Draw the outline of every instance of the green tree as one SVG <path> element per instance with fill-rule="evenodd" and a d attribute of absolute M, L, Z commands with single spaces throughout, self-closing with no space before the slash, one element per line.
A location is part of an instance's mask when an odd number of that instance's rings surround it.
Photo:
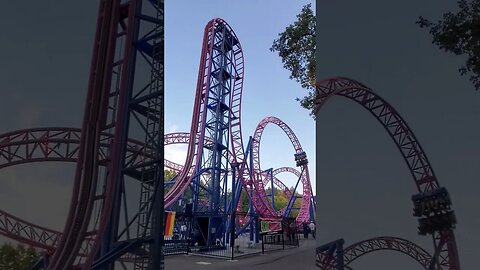
<path fill-rule="evenodd" d="M 433 22 L 421 16 L 417 22 L 421 28 L 428 28 L 433 38 L 432 43 L 436 45 L 441 49 L 452 54 L 466 56 L 466 63 L 458 69 L 461 75 L 468 75 L 476 90 L 480 89 L 480 4 L 480 0 L 458 0 L 457 2 L 459 9 L 456 13 L 450 12 L 443 14 L 443 18 L 435 22 Z"/>
<path fill-rule="evenodd" d="M 288 202 L 288 198 L 286 198 L 284 192 L 281 190 L 277 188 L 274 188 L 274 200 L 275 200 L 274 204 L 274 208 L 277 212 L 287 206 Z M 269 195 L 271 194 L 271 189 L 270 187 L 266 189 L 266 194 Z M 268 198 L 269 203 L 271 204 L 272 200 L 272 198 L 270 195 Z"/>
<path fill-rule="evenodd" d="M 18 245 L 15 247 L 8 242 L 0 247 L 0 270 L 24 270 L 29 269 L 29 267 L 33 265 L 39 258 L 39 256 L 33 247 L 26 248 L 22 245 Z"/>
<path fill-rule="evenodd" d="M 169 169 L 165 169 L 164 172 L 164 182 L 167 182 L 173 179 L 177 173 L 174 171 Z"/>
<path fill-rule="evenodd" d="M 292 24 L 286 27 L 285 31 L 279 34 L 279 38 L 273 41 L 273 46 L 269 49 L 273 52 L 277 52 L 281 58 L 284 67 L 291 72 L 290 77 L 300 83 L 300 85 L 308 91 L 307 95 L 302 98 L 297 98 L 303 108 L 310 110 L 310 115 L 314 116 L 315 80 L 315 28 L 316 22 L 315 17 L 311 8 L 311 4 L 306 4 L 297 16 L 297 20 Z"/>
<path fill-rule="evenodd" d="M 164 183 L 168 182 L 174 178 L 176 174 L 175 171 L 167 169 L 164 169 Z M 174 186 L 172 185 L 167 185 L 164 190 L 165 194 Z"/>
<path fill-rule="evenodd" d="M 275 188 L 274 189 L 274 208 L 277 212 L 278 211 L 286 207 L 289 202 L 290 198 L 287 198 L 282 190 Z M 293 208 L 300 208 L 302 203 L 302 200 L 296 197 L 293 206 Z M 297 210 L 291 210 L 289 217 L 295 217 L 297 216 L 299 211 Z M 270 187 L 266 189 L 266 194 L 269 195 L 271 194 L 271 189 Z M 268 199 L 269 203 L 273 202 L 272 201 L 271 196 L 269 196 Z M 298 192 L 294 192 L 296 196 L 302 196 Z M 293 191 L 294 187 L 291 187 L 290 190 Z"/>
<path fill-rule="evenodd" d="M 240 193 L 241 201 L 241 212 L 245 212 L 245 213 L 249 211 L 250 206 L 250 202 L 249 197 L 246 191 L 242 188 L 241 195 Z"/>

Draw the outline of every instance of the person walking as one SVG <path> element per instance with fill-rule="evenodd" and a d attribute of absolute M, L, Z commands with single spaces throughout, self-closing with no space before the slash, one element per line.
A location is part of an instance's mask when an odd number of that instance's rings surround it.
<path fill-rule="evenodd" d="M 187 239 L 187 226 L 184 224 L 182 224 L 180 228 L 181 234 L 181 239 L 183 240 Z"/>
<path fill-rule="evenodd" d="M 305 221 L 303 224 L 303 230 L 304 238 L 307 239 L 308 239 L 309 229 L 309 227 L 307 223 Z"/>
<path fill-rule="evenodd" d="M 316 227 L 314 222 L 312 220 L 309 225 L 309 228 L 312 234 L 313 239 L 315 239 L 316 235 Z"/>

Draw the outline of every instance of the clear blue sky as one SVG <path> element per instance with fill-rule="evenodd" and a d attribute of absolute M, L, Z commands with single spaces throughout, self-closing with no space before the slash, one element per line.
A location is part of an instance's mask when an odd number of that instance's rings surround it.
<path fill-rule="evenodd" d="M 280 57 L 269 49 L 279 33 L 296 20 L 296 16 L 305 4 L 312 3 L 312 8 L 315 8 L 313 1 L 270 1 L 166 1 L 166 41 L 165 78 L 166 86 L 165 119 L 166 131 L 189 131 L 191 119 L 204 27 L 209 20 L 218 17 L 225 19 L 238 36 L 243 49 L 245 60 L 245 74 L 242 109 L 242 128 L 245 145 L 248 140 L 248 136 L 253 135 L 256 126 L 264 117 L 275 116 L 281 119 L 294 130 L 310 160 L 310 174 L 313 180 L 315 173 L 315 128 L 315 123 L 306 110 L 300 107 L 295 98 L 302 97 L 306 92 L 299 84 L 289 78 L 289 72 L 284 69 Z M 273 125 L 266 128 L 263 135 L 260 153 L 262 169 L 275 168 L 283 166 L 295 167 L 293 147 L 281 129 Z M 174 151 L 178 157 L 182 147 L 166 147 L 167 158 Z M 288 174 L 281 175 L 288 186 L 293 186 L 295 178 Z M 273 12 L 269 12 L 272 8 L 281 6 Z"/>

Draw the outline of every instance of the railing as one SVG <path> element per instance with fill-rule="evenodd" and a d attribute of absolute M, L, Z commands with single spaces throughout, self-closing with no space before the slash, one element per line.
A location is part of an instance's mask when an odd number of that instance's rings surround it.
<path fill-rule="evenodd" d="M 246 223 L 237 228 L 232 238 L 232 229 L 229 225 L 232 220 L 232 215 L 225 213 L 199 214 L 187 215 L 183 213 L 177 212 L 173 235 L 165 240 L 165 255 L 188 254 L 231 259 L 278 250 L 299 245 L 299 237 L 296 228 L 295 223 L 286 220 L 273 227 L 278 228 L 278 230 L 261 233 L 256 230 L 261 226 L 257 215 L 252 215 L 245 213 L 235 213 L 234 219 L 240 216 L 247 217 L 241 220 L 251 221 L 252 225 Z M 218 224 L 226 224 L 216 228 L 224 232 L 210 238 L 202 228 L 207 217 L 212 220 L 222 222 Z"/>
<path fill-rule="evenodd" d="M 266 250 L 269 251 L 276 250 L 285 249 L 285 246 L 295 247 L 299 247 L 299 235 L 296 233 L 290 233 L 286 230 L 275 231 L 265 232 L 261 233 L 262 239 L 262 254 L 264 254 Z"/>
<path fill-rule="evenodd" d="M 262 254 L 266 253 L 265 252 L 265 246 L 271 245 L 278 246 L 276 245 L 281 245 L 283 250 L 285 249 L 285 240 L 283 231 L 279 231 L 265 232 L 261 233 L 262 239 Z"/>
<path fill-rule="evenodd" d="M 164 240 L 164 246 L 165 244 L 164 252 L 165 250 L 165 255 L 172 255 L 187 254 L 188 256 L 189 251 L 188 240 Z"/>

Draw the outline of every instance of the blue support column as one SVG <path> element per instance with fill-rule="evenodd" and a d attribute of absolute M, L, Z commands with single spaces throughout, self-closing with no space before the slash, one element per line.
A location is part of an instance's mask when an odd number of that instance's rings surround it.
<path fill-rule="evenodd" d="M 254 222 L 250 222 L 249 228 L 250 230 L 250 241 L 253 241 L 254 239 Z M 250 208 L 249 213 L 253 214 L 254 212 L 253 204 L 251 202 L 250 204 Z M 251 218 L 254 218 L 252 214 Z"/>
<path fill-rule="evenodd" d="M 250 136 L 249 139 L 249 147 L 248 149 L 250 153 L 249 163 L 250 175 L 253 175 L 254 173 L 253 168 L 253 155 L 251 154 L 253 145 L 250 142 L 252 142 L 253 138 L 254 137 Z M 253 222 L 250 222 L 249 229 L 250 227 L 250 241 L 253 241 L 254 239 L 254 227 Z M 253 204 L 254 203 L 250 202 L 250 206 L 249 213 L 251 214 L 251 218 L 253 218 L 253 215 L 252 215 L 254 212 Z M 250 183 L 250 196 L 248 197 L 252 198 L 253 194 L 252 195 L 253 189 L 253 183 Z"/>
<path fill-rule="evenodd" d="M 309 209 L 309 213 L 310 219 L 311 221 L 315 221 L 315 202 L 316 198 L 317 197 L 313 196 L 312 195 Z"/>
<path fill-rule="evenodd" d="M 236 183 L 236 172 L 238 164 L 235 164 L 232 168 L 232 191 L 231 210 L 230 232 L 231 236 L 230 238 L 231 240 L 231 245 L 232 249 L 234 247 L 235 239 L 236 219 L 236 206 L 237 202 L 234 197 L 235 193 Z"/>
<path fill-rule="evenodd" d="M 204 83 L 201 85 L 202 99 L 205 105 L 201 115 L 201 136 L 199 140 L 203 146 L 197 154 L 201 158 L 196 165 L 195 173 L 198 177 L 192 177 L 192 181 L 197 184 L 194 187 L 194 213 L 208 213 L 207 243 L 207 247 L 212 245 L 216 239 L 223 239 L 223 243 L 227 242 L 230 221 L 225 215 L 232 204 L 228 200 L 228 193 L 229 151 L 231 98 L 236 73 L 234 59 L 234 54 L 240 43 L 230 28 L 223 20 L 215 19 L 207 23 L 203 54 L 201 59 L 202 79 Z M 202 184 L 206 189 L 200 188 Z M 232 192 L 236 191 L 232 187 Z"/>
<path fill-rule="evenodd" d="M 283 217 L 288 217 L 297 198 L 295 194 L 296 194 L 296 190 L 303 174 L 304 172 L 303 168 L 302 166 L 302 170 L 295 186 L 294 190 L 292 191 L 292 195 L 287 205 L 286 211 L 284 213 Z"/>
<path fill-rule="evenodd" d="M 260 234 L 261 226 L 259 216 L 256 216 L 255 218 L 256 222 L 255 239 L 255 243 L 259 243 Z"/>
<path fill-rule="evenodd" d="M 274 189 L 273 172 L 273 168 L 270 168 L 268 171 L 268 175 L 270 176 L 271 188 L 271 196 L 272 204 L 272 208 L 275 209 L 275 201 L 274 196 L 275 198 Z"/>

